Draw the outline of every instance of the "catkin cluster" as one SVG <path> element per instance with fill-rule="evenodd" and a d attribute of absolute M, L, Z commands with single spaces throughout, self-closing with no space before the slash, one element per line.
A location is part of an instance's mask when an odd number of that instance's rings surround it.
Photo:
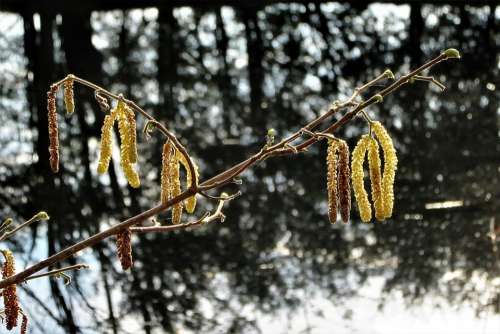
<path fill-rule="evenodd" d="M 103 174 L 107 172 L 111 158 L 112 152 L 112 139 L 113 127 L 116 120 L 118 121 L 118 127 L 120 138 L 120 164 L 126 178 L 130 186 L 137 189 L 140 185 L 139 175 L 134 167 L 138 157 L 137 148 L 136 126 L 135 115 L 131 108 L 123 101 L 119 100 L 116 106 L 109 115 L 106 115 L 101 131 L 101 137 L 100 154 L 98 166 L 98 173 Z"/>
<path fill-rule="evenodd" d="M 131 239 L 131 235 L 132 233 L 128 227 L 118 233 L 116 236 L 117 237 L 116 242 L 118 256 L 123 270 L 127 270 L 131 268 L 133 264 L 132 252 Z"/>
<path fill-rule="evenodd" d="M 350 177 L 349 158 L 349 148 L 346 142 L 342 140 L 329 140 L 329 143 L 327 151 L 327 185 L 328 197 L 329 217 L 330 223 L 335 223 L 337 220 L 337 209 L 339 205 L 343 222 L 347 223 L 349 221 L 351 201 L 351 193 L 349 177 Z"/>
<path fill-rule="evenodd" d="M 49 147 L 49 161 L 51 169 L 54 173 L 57 173 L 59 169 L 59 149 L 58 126 L 57 118 L 56 101 L 56 96 L 58 89 L 58 85 L 52 85 L 47 93 L 47 99 L 48 121 Z"/>
<path fill-rule="evenodd" d="M 168 140 L 163 147 L 162 158 L 161 181 L 161 203 L 164 204 L 169 200 L 181 194 L 180 165 L 182 165 L 186 172 L 186 187 L 188 188 L 193 180 L 193 176 L 185 157 L 173 144 L 171 140 Z M 172 224 L 180 224 L 184 205 L 188 213 L 193 213 L 196 206 L 196 194 L 186 199 L 184 203 L 180 202 L 173 205 L 172 212 Z M 196 174 L 193 182 L 197 182 L 198 176 L 198 168 L 193 162 Z"/>
<path fill-rule="evenodd" d="M 364 177 L 363 164 L 366 153 L 368 156 L 369 172 L 371 187 L 371 197 L 375 211 L 375 219 L 382 221 L 392 216 L 393 205 L 394 201 L 394 185 L 395 173 L 397 166 L 397 160 L 396 153 L 391 139 L 387 132 L 380 122 L 373 122 L 372 125 L 373 132 L 379 141 L 384 153 L 384 164 L 383 175 L 381 169 L 380 148 L 376 139 L 365 134 L 359 141 L 353 152 L 352 159 L 352 181 L 356 199 L 361 218 L 363 222 L 369 222 L 372 217 L 372 211 L 368 195 L 364 187 Z"/>
<path fill-rule="evenodd" d="M 64 81 L 64 101 L 67 114 L 72 114 L 74 111 L 74 94 L 73 90 L 74 80 L 70 78 Z"/>
<path fill-rule="evenodd" d="M 6 328 L 9 330 L 17 326 L 17 320 L 19 313 L 20 308 L 19 307 L 17 295 L 16 285 L 12 284 L 3 289 L 3 294 L 6 323 Z M 15 274 L 15 263 L 13 255 L 10 250 L 3 250 L 2 252 L 5 259 L 2 270 L 2 278 L 4 279 L 9 277 Z"/>

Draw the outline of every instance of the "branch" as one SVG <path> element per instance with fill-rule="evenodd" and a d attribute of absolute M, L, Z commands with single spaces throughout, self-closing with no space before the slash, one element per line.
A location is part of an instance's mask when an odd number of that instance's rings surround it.
<path fill-rule="evenodd" d="M 0 289 L 12 284 L 20 283 L 35 273 L 67 258 L 86 248 L 91 247 L 105 239 L 154 216 L 175 204 L 193 195 L 195 192 L 190 188 L 179 195 L 165 202 L 126 220 L 73 245 L 28 268 L 17 274 L 0 281 Z M 355 90 L 351 97 L 342 103 L 338 102 L 333 103 L 330 109 L 325 113 L 301 128 L 312 131 L 316 128 L 326 119 L 343 108 L 354 107 L 351 111 L 347 112 L 342 118 L 322 131 L 322 133 L 332 133 L 344 125 L 365 108 L 375 103 L 381 102 L 383 98 L 398 89 L 415 76 L 448 58 L 460 58 L 457 50 L 449 49 L 415 70 L 402 77 L 364 102 L 356 103 L 355 99 L 359 96 L 361 91 L 371 86 L 389 75 L 387 71 L 373 80 Z M 272 146 L 266 147 L 251 157 L 202 183 L 198 187 L 198 192 L 213 189 L 228 183 L 233 182 L 234 178 L 259 161 L 269 157 L 304 151 L 319 140 L 318 138 L 311 138 L 292 148 L 290 146 L 292 142 L 301 137 L 302 131 L 298 130 L 291 136 Z M 75 76 L 75 80 L 104 94 L 115 99 L 120 99 L 118 95 L 111 93 L 96 85 Z M 155 121 L 153 117 L 148 114 L 131 101 L 125 99 L 125 102 L 148 119 Z M 178 147 L 182 154 L 186 153 L 182 147 Z M 60 84 L 68 79 L 64 79 L 55 84 Z"/>
<path fill-rule="evenodd" d="M 23 228 L 26 227 L 35 222 L 47 220 L 51 219 L 50 218 L 46 212 L 42 211 L 41 211 L 27 221 L 19 225 L 11 231 L 6 232 L 0 236 L 0 241 L 3 241 L 7 239 L 13 235 L 18 231 Z M 2 230 L 7 229 L 12 222 L 12 220 L 11 219 L 7 219 L 1 226 Z"/>
<path fill-rule="evenodd" d="M 159 226 L 137 227 L 130 227 L 131 232 L 136 233 L 162 232 L 170 232 L 176 230 L 198 227 L 202 225 L 205 225 L 218 219 L 220 222 L 224 222 L 226 216 L 222 213 L 222 209 L 225 203 L 225 202 L 229 201 L 235 197 L 230 198 L 227 194 L 223 193 L 217 207 L 216 211 L 212 215 L 208 212 L 201 218 L 195 221 L 190 222 L 181 224 L 166 226 Z"/>
<path fill-rule="evenodd" d="M 54 270 L 44 273 L 30 276 L 24 280 L 26 282 L 30 280 L 36 279 L 49 276 L 58 277 L 62 276 L 63 277 L 65 281 L 65 285 L 67 285 L 71 283 L 71 278 L 65 273 L 68 271 L 74 270 L 89 269 L 90 267 L 89 265 L 85 264 L 76 264 L 74 265 L 73 265 Z"/>

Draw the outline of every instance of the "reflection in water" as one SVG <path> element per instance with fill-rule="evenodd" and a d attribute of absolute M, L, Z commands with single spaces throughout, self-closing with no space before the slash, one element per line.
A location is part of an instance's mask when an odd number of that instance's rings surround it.
<path fill-rule="evenodd" d="M 95 320 L 90 327 L 117 333 L 139 325 L 146 334 L 158 329 L 173 333 L 177 328 L 238 333 L 284 331 L 283 312 L 310 319 L 289 329 L 295 333 L 310 325 L 309 333 L 321 333 L 322 323 L 332 320 L 330 310 L 356 328 L 368 320 L 361 315 L 383 305 L 386 312 L 374 315 L 384 329 L 397 322 L 392 311 L 404 302 L 414 305 L 431 301 L 465 307 L 470 304 L 477 313 L 494 322 L 500 311 L 499 258 L 495 236 L 499 232 L 499 116 L 498 15 L 493 7 L 413 5 L 409 6 L 322 4 L 277 4 L 259 8 L 159 8 L 87 12 L 32 15 L 27 8 L 16 16 L 3 14 L 0 59 L 6 70 L 0 87 L 3 99 L 0 172 L 2 215 L 26 216 L 41 208 L 51 213 L 53 221 L 42 234 L 36 226 L 27 241 L 10 247 L 38 258 L 66 246 L 155 203 L 159 197 L 158 180 L 162 144 L 158 138 L 141 142 L 140 170 L 145 184 L 140 190 L 127 189 L 119 170 L 99 180 L 95 172 L 97 139 L 103 117 L 88 91 L 77 89 L 77 113 L 61 124 L 62 172 L 54 177 L 48 170 L 45 106 L 44 95 L 49 83 L 71 71 L 131 97 L 172 128 L 200 163 L 202 180 L 257 151 L 264 142 L 268 127 L 276 129 L 278 139 L 301 126 L 336 98 L 344 98 L 357 85 L 389 68 L 399 74 L 452 46 L 462 51 L 461 62 L 439 64 L 431 73 L 449 87 L 443 94 L 419 81 L 408 86 L 367 112 L 384 123 L 393 137 L 400 161 L 396 184 L 395 216 L 388 222 L 362 225 L 356 214 L 349 225 L 327 223 L 324 143 L 299 156 L 269 160 L 243 175 L 242 196 L 228 206 L 226 223 L 190 232 L 136 236 L 134 245 L 135 269 L 130 275 L 118 271 L 113 239 L 92 251 L 95 276 L 77 278 L 73 286 L 63 289 L 55 280 L 50 283 L 50 310 L 44 310 L 36 300 L 44 296 L 39 290 L 25 299 L 34 305 L 34 319 L 51 319 L 40 328 L 57 327 L 63 332 L 92 331 L 80 319 L 90 316 Z M 360 118 L 338 132 L 353 147 L 359 136 L 368 130 Z M 366 307 L 366 296 L 376 300 Z"/>

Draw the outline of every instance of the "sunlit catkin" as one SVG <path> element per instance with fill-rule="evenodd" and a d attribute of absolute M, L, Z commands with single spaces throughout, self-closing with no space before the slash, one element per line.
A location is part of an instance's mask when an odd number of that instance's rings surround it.
<path fill-rule="evenodd" d="M 52 85 L 47 93 L 47 99 L 48 121 L 49 149 L 49 161 L 51 169 L 54 173 L 57 173 L 59 169 L 59 150 L 58 127 L 57 117 L 56 102 L 56 97 L 58 86 L 56 85 Z"/>
<path fill-rule="evenodd" d="M 339 140 L 338 157 L 338 178 L 339 200 L 339 204 L 341 217 L 343 222 L 346 223 L 348 222 L 350 217 L 351 201 L 350 171 L 349 156 L 349 148 L 346 142 L 342 140 Z"/>
<path fill-rule="evenodd" d="M 337 219 L 338 188 L 337 177 L 337 158 L 338 142 L 335 140 L 329 140 L 327 151 L 327 181 L 328 203 L 328 211 L 329 219 L 330 223 L 334 224 Z"/>
<path fill-rule="evenodd" d="M 74 82 L 73 78 L 70 77 L 70 78 L 64 81 L 64 101 L 67 115 L 68 114 L 72 114 L 74 111 L 74 92 L 73 90 Z"/>
<path fill-rule="evenodd" d="M 375 211 L 375 216 L 377 220 L 384 220 L 384 209 L 382 193 L 381 163 L 380 159 L 379 150 L 379 146 L 376 140 L 369 136 L 368 152 L 369 170 L 371 186 L 371 197 Z"/>
<path fill-rule="evenodd" d="M 363 164 L 365 157 L 370 141 L 370 137 L 367 135 L 363 135 L 357 144 L 352 154 L 351 171 L 352 169 L 352 184 L 357 204 L 361 219 L 364 222 L 370 222 L 372 215 L 371 206 L 368 199 L 368 195 L 364 187 L 364 177 Z"/>
<path fill-rule="evenodd" d="M 120 100 L 118 103 L 117 110 L 118 125 L 120 137 L 120 164 L 126 178 L 130 186 L 134 188 L 138 188 L 140 186 L 140 182 L 138 174 L 134 168 L 130 160 L 130 148 L 131 142 L 129 125 L 127 115 L 125 108 L 125 103 Z"/>
<path fill-rule="evenodd" d="M 19 306 L 18 302 L 16 285 L 14 284 L 8 286 L 3 289 L 4 309 L 5 314 L 6 328 L 9 330 L 17 326 L 17 320 L 19 313 Z M 5 259 L 2 270 L 2 278 L 5 279 L 15 274 L 15 261 L 12 252 L 9 250 L 3 250 L 2 253 Z"/>
<path fill-rule="evenodd" d="M 379 141 L 384 153 L 384 168 L 382 180 L 382 194 L 384 206 L 384 217 L 388 218 L 392 216 L 394 201 L 394 187 L 395 173 L 397 169 L 397 164 L 398 162 L 396 152 L 391 138 L 383 125 L 379 122 L 374 122 L 372 125 L 372 129 L 374 133 Z"/>
<path fill-rule="evenodd" d="M 123 270 L 127 270 L 132 267 L 133 263 L 132 253 L 131 238 L 131 232 L 129 228 L 126 228 L 118 233 L 116 236 L 117 237 L 116 241 L 117 249 L 118 256 Z"/>
<path fill-rule="evenodd" d="M 128 138 L 129 142 L 127 142 L 129 159 L 131 163 L 136 163 L 138 158 L 137 145 L 137 135 L 135 115 L 132 109 L 125 104 L 124 109 L 125 114 L 127 119 L 129 135 Z"/>
<path fill-rule="evenodd" d="M 175 158 L 175 149 L 173 146 L 171 141 L 169 139 L 163 146 L 162 158 L 161 181 L 161 203 L 163 204 L 167 202 L 171 197 L 171 193 L 172 187 L 170 183 L 172 176 L 172 169 L 173 165 L 171 160 Z"/>
<path fill-rule="evenodd" d="M 107 172 L 111 158 L 112 154 L 112 138 L 113 126 L 115 121 L 116 115 L 116 109 L 114 109 L 110 115 L 106 115 L 104 121 L 101 131 L 100 155 L 97 169 L 99 174 L 103 174 Z"/>
<path fill-rule="evenodd" d="M 170 181 L 171 187 L 171 194 L 172 198 L 176 197 L 176 196 L 180 195 L 181 191 L 180 172 L 180 166 L 179 161 L 176 156 L 176 158 L 172 159 L 171 164 L 171 168 L 170 166 L 172 172 Z M 183 203 L 184 202 L 180 201 L 173 205 L 172 212 L 172 224 L 178 224 L 181 222 L 183 207 Z"/>
<path fill-rule="evenodd" d="M 194 181 L 191 170 L 187 161 L 183 154 L 179 151 L 177 149 L 177 157 L 180 162 L 184 168 L 186 172 L 186 188 L 190 187 L 193 181 L 196 183 L 198 179 L 199 174 L 198 173 L 198 167 L 192 158 L 190 158 L 191 161 L 193 165 L 195 172 L 195 177 Z M 193 213 L 196 207 L 196 195 L 192 195 L 194 196 L 188 197 L 185 201 L 185 207 L 187 212 L 191 214 L 192 213 Z"/>

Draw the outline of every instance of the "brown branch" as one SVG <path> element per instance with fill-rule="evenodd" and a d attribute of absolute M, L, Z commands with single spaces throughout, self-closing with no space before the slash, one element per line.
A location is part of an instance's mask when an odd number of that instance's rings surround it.
<path fill-rule="evenodd" d="M 137 227 L 130 227 L 131 232 L 136 233 L 162 232 L 169 232 L 177 230 L 190 228 L 202 226 L 219 219 L 222 223 L 225 219 L 225 215 L 222 213 L 222 209 L 225 203 L 226 202 L 232 199 L 227 195 L 223 194 L 220 200 L 215 212 L 213 214 L 207 213 L 199 219 L 191 222 L 181 224 L 166 226 L 159 226 Z"/>
<path fill-rule="evenodd" d="M 17 274 L 0 281 L 0 289 L 12 284 L 17 284 L 39 271 L 76 254 L 80 250 L 90 247 L 107 238 L 118 233 L 125 228 L 129 228 L 154 216 L 175 204 L 197 193 L 191 188 L 162 204 L 156 206 L 75 244 L 24 270 Z M 328 111 L 302 128 L 311 131 L 320 125 L 326 119 L 342 108 L 354 107 L 339 120 L 320 132 L 327 133 L 332 133 L 349 121 L 362 110 L 375 103 L 381 102 L 382 98 L 398 89 L 405 84 L 413 77 L 425 70 L 448 58 L 457 58 L 449 55 L 448 50 L 426 63 L 417 69 L 402 77 L 364 102 L 356 103 L 355 100 L 362 90 L 381 80 L 380 76 L 355 90 L 351 97 L 343 103 L 335 102 Z M 253 156 L 204 182 L 199 185 L 197 191 L 206 191 L 231 182 L 237 176 L 257 162 L 268 157 L 304 151 L 311 145 L 317 142 L 319 138 L 311 138 L 295 146 L 295 150 L 289 147 L 292 142 L 301 137 L 303 131 L 299 130 L 291 136 L 274 145 L 264 148 Z M 82 79 L 74 77 L 75 81 L 82 83 L 112 98 L 119 99 L 118 95 L 111 93 L 96 85 Z M 125 102 L 148 119 L 153 120 L 155 119 L 131 101 L 125 100 Z M 179 150 L 184 154 L 183 150 L 179 146 Z M 387 72 L 383 72 L 385 77 Z M 65 79 L 57 83 L 62 83 Z"/>

